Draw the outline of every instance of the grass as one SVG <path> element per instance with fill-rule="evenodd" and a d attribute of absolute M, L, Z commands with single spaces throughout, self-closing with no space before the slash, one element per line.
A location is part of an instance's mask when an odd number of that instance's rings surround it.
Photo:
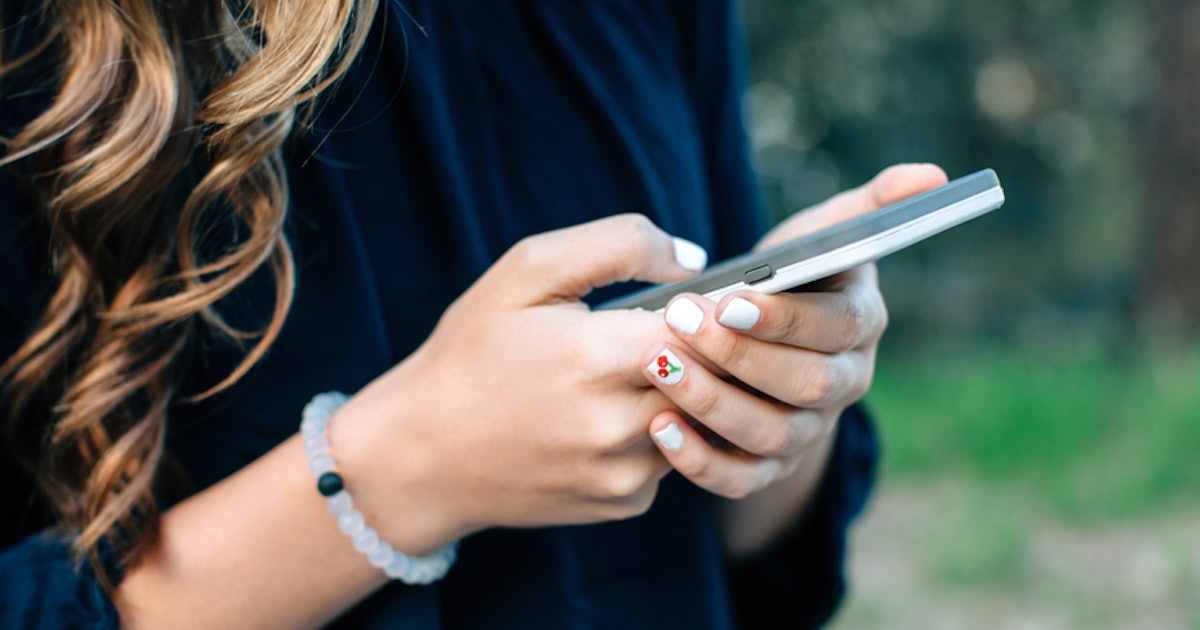
<path fill-rule="evenodd" d="M 1196 532 L 1200 530 L 1200 501 L 1110 522 L 1081 525 L 1052 515 L 1031 492 L 948 479 L 885 480 L 861 522 L 853 530 L 849 561 L 850 595 L 832 627 L 841 630 L 897 630 L 941 628 L 1038 628 L 1042 630 L 1122 630 L 1126 628 L 1200 629 L 1200 551 L 1196 547 Z"/>
<path fill-rule="evenodd" d="M 883 475 L 895 479 L 917 479 L 949 475 L 991 486 L 1025 489 L 1042 498 L 1062 516 L 1083 522 L 1135 516 L 1182 500 L 1194 500 L 1200 484 L 1200 467 L 1193 462 L 1200 451 L 1200 350 L 1172 356 L 1107 356 L 1096 351 L 1080 358 L 1045 357 L 1008 350 L 973 352 L 935 360 L 881 356 L 868 402 L 876 417 L 884 446 Z"/>
<path fill-rule="evenodd" d="M 867 403 L 875 415 L 884 451 L 879 488 L 853 535 L 850 598 L 832 626 L 840 630 L 981 627 L 1010 627 L 1114 629 L 1133 627 L 1200 629 L 1200 554 L 1196 532 L 1200 530 L 1200 467 L 1193 462 L 1200 453 L 1200 351 L 1117 354 L 1098 351 L 1067 356 L 1012 349 L 979 349 L 933 358 L 904 355 L 885 347 Z"/>

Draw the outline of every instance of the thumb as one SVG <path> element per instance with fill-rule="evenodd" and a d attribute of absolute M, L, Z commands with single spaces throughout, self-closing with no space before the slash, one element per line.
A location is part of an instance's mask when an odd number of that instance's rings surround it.
<path fill-rule="evenodd" d="M 562 301 L 577 301 L 595 288 L 627 280 L 639 280 L 655 283 L 672 282 L 688 278 L 704 268 L 708 256 L 701 247 L 683 239 L 672 237 L 640 214 L 623 214 L 529 237 L 515 244 L 488 272 L 508 300 L 522 306 Z"/>

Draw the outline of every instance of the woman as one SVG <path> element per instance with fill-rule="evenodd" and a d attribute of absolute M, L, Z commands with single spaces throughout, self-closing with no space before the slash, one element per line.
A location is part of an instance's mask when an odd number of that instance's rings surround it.
<path fill-rule="evenodd" d="M 740 57 L 734 8 L 723 2 L 404 2 L 376 7 L 372 0 L 184 1 L 80 0 L 39 6 L 5 2 L 2 124 L 8 140 L 1 212 L 0 348 L 6 400 L 0 595 L 4 625 L 348 627 L 726 627 L 783 618 L 790 627 L 823 623 L 839 601 L 845 528 L 864 502 L 875 456 L 869 425 L 854 401 L 866 390 L 886 316 L 871 267 L 859 268 L 803 293 L 710 301 L 683 295 L 663 316 L 642 312 L 592 312 L 583 304 L 630 289 L 617 281 L 668 282 L 702 268 L 705 248 L 721 257 L 748 249 L 761 230 L 739 113 Z M 778 226 L 761 246 L 944 182 L 937 168 L 908 165 Z M 417 562 L 458 546 L 458 563 L 431 585 L 391 581 L 350 543 L 325 505 L 340 485 L 379 540 L 363 547 Z M 321 408 L 312 446 L 298 432 L 302 408 L 324 391 L 358 392 L 344 404 Z M 338 474 L 317 491 L 311 473 L 328 454 Z M 660 355 L 682 370 L 682 379 L 657 376 Z"/>

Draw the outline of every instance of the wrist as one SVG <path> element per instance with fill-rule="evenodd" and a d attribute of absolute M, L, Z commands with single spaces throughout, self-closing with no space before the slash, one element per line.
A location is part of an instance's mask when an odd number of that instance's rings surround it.
<path fill-rule="evenodd" d="M 405 430 L 421 412 L 417 404 L 397 408 L 393 401 L 399 399 L 394 391 L 389 391 L 387 399 L 376 396 L 376 391 L 370 386 L 337 409 L 329 420 L 327 432 L 330 448 L 347 491 L 352 494 L 355 507 L 375 530 L 398 551 L 410 556 L 425 556 L 472 532 L 454 512 L 447 492 L 440 492 L 437 477 L 438 460 L 428 442 Z"/>
<path fill-rule="evenodd" d="M 370 564 L 392 579 L 397 579 L 409 584 L 427 584 L 443 578 L 456 561 L 458 540 L 425 555 L 410 555 L 396 549 L 371 526 L 348 490 L 331 453 L 327 432 L 331 417 L 349 398 L 340 392 L 327 392 L 314 396 L 303 410 L 301 428 L 311 473 L 316 479 L 317 492 L 324 497 L 327 508 L 338 520 L 339 529 L 351 540 L 355 549 L 363 554 Z"/>

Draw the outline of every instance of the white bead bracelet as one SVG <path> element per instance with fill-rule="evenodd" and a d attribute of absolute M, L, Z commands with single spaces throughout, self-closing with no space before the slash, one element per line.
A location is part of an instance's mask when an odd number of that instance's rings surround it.
<path fill-rule="evenodd" d="M 388 577 L 410 584 L 428 584 L 444 577 L 456 560 L 458 541 L 453 542 L 424 557 L 412 557 L 394 549 L 388 542 L 381 540 L 377 532 L 366 525 L 364 515 L 353 507 L 351 496 L 344 488 L 344 481 L 336 471 L 335 463 L 329 452 L 330 445 L 326 433 L 330 416 L 348 400 L 348 396 L 339 392 L 328 392 L 316 395 L 305 407 L 302 416 L 301 431 L 304 441 L 304 449 L 309 458 L 310 470 L 317 479 L 318 490 L 326 499 L 328 508 L 338 519 L 339 528 L 351 539 L 356 549 L 365 555 L 372 565 L 383 570 Z"/>

